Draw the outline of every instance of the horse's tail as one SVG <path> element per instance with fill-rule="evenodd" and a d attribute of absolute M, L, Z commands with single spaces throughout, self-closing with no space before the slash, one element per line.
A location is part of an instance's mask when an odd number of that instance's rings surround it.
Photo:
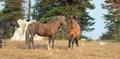
<path fill-rule="evenodd" d="M 28 47 L 29 37 L 29 26 L 26 27 L 25 37 L 26 49 Z"/>

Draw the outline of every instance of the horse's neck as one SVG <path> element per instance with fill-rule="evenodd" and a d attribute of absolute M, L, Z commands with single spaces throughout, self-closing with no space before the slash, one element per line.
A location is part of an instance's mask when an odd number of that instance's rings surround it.
<path fill-rule="evenodd" d="M 56 26 L 56 28 L 59 28 L 61 23 L 60 22 L 56 20 L 57 21 L 53 22 L 53 26 Z"/>
<path fill-rule="evenodd" d="M 4 22 L 0 24 L 4 29 L 8 29 L 11 25 L 11 24 L 7 22 Z"/>
<path fill-rule="evenodd" d="M 71 22 L 68 26 L 67 30 L 71 30 L 72 29 L 72 25 Z"/>

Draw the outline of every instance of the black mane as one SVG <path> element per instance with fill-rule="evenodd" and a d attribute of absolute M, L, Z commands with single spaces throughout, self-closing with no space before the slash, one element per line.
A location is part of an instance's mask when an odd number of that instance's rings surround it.
<path fill-rule="evenodd" d="M 13 21 L 13 19 L 8 19 L 4 20 L 1 22 L 0 23 L 1 24 L 2 24 Z"/>

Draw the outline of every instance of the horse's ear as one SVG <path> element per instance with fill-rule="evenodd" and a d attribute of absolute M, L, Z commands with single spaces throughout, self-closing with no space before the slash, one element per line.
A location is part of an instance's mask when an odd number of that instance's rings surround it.
<path fill-rule="evenodd" d="M 74 15 L 76 16 L 72 16 L 74 17 L 72 18 L 76 20 L 78 16 Z"/>
<path fill-rule="evenodd" d="M 78 16 L 75 17 L 78 18 Z"/>
<path fill-rule="evenodd" d="M 71 15 L 67 16 L 71 19 L 74 17 Z"/>

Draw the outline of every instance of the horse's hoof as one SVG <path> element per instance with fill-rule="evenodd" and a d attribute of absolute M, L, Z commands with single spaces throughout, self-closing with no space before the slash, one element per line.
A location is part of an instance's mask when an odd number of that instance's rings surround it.
<path fill-rule="evenodd" d="M 1 46 L 0 46 L 1 49 L 3 47 Z"/>
<path fill-rule="evenodd" d="M 71 45 L 68 45 L 68 48 L 71 48 Z"/>
<path fill-rule="evenodd" d="M 46 48 L 49 50 L 50 50 L 50 48 Z"/>
<path fill-rule="evenodd" d="M 73 49 L 73 48 L 74 47 L 70 48 Z"/>
<path fill-rule="evenodd" d="M 69 46 L 68 48 L 70 48 Z"/>
<path fill-rule="evenodd" d="M 50 47 L 48 45 L 47 49 L 50 50 Z"/>
<path fill-rule="evenodd" d="M 35 50 L 35 48 L 32 49 Z"/>
<path fill-rule="evenodd" d="M 53 46 L 52 49 L 55 49 Z"/>

